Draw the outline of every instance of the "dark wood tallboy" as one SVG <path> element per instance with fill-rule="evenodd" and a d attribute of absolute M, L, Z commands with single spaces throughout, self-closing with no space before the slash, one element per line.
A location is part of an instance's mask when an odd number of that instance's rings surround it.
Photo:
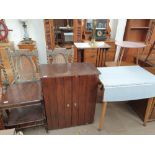
<path fill-rule="evenodd" d="M 41 74 L 41 79 L 44 99 L 45 101 L 45 105 L 46 115 L 47 117 L 48 129 L 55 129 L 68 127 L 92 123 L 94 119 L 95 108 L 97 95 L 98 78 L 99 72 L 93 64 L 85 63 L 76 63 L 72 64 L 54 64 L 42 65 L 40 66 Z"/>

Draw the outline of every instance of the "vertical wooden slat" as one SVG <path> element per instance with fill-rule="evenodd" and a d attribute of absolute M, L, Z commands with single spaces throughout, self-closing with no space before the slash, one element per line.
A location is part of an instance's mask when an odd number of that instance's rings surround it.
<path fill-rule="evenodd" d="M 87 123 L 91 122 L 88 120 L 90 120 L 91 108 L 92 104 L 91 99 L 92 98 L 91 95 L 91 89 L 93 80 L 92 82 L 92 76 L 87 76 L 87 82 L 85 95 L 86 99 L 85 106 L 85 122 Z"/>
<path fill-rule="evenodd" d="M 89 123 L 92 123 L 94 121 L 94 117 L 96 106 L 97 99 L 97 95 L 98 81 L 98 76 L 95 75 L 91 77 L 91 85 L 92 83 L 90 90 L 91 88 L 90 93 L 90 99 L 89 97 L 90 101 L 89 99 L 90 107 L 91 107 L 90 110 L 91 108 L 90 112 L 91 111 L 89 115 Z"/>
<path fill-rule="evenodd" d="M 64 94 L 65 96 L 64 91 L 64 78 L 57 78 L 56 81 L 57 88 L 56 88 L 57 90 L 56 91 L 58 95 L 57 96 L 58 111 L 58 118 L 59 128 L 64 128 L 65 126 L 65 109 L 64 111 L 65 107 L 65 98 Z"/>
<path fill-rule="evenodd" d="M 79 102 L 79 97 L 81 96 L 78 96 L 80 90 L 79 89 L 79 78 L 80 77 L 76 76 L 74 78 L 73 76 L 72 85 L 72 89 L 73 93 L 72 96 L 72 126 L 78 125 L 78 116 Z"/>
<path fill-rule="evenodd" d="M 65 92 L 64 90 L 65 96 L 65 126 L 67 127 L 71 126 L 71 112 L 72 106 L 71 108 L 72 104 L 72 78 L 70 77 L 65 77 L 64 88 Z"/>
<path fill-rule="evenodd" d="M 79 76 L 79 95 L 78 93 L 79 97 L 79 111 L 78 124 L 81 125 L 85 123 L 85 110 L 86 96 L 86 92 L 87 80 L 87 76 Z"/>

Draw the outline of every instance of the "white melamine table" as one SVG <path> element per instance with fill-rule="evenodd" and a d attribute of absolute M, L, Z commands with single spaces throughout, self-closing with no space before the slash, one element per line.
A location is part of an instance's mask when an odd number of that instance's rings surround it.
<path fill-rule="evenodd" d="M 147 122 L 150 108 L 153 103 L 153 97 L 155 97 L 155 75 L 142 68 L 139 66 L 121 66 L 117 67 L 98 67 L 98 71 L 99 70 L 101 74 L 100 74 L 99 78 L 104 87 L 104 94 L 102 112 L 99 125 L 99 129 L 101 129 L 103 124 L 104 117 L 105 115 L 107 102 L 123 101 L 134 100 L 149 98 L 150 98 L 149 102 L 148 103 L 148 111 L 146 112 L 146 116 L 144 120 L 144 125 Z"/>

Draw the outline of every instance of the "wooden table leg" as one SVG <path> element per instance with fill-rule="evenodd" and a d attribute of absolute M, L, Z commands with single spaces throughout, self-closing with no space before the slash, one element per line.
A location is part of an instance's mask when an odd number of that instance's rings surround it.
<path fill-rule="evenodd" d="M 77 49 L 77 58 L 78 62 L 84 62 L 84 59 L 83 61 L 84 58 L 83 59 L 84 56 L 84 49 Z"/>
<path fill-rule="evenodd" d="M 152 106 L 154 103 L 154 98 L 150 98 L 148 101 L 146 110 L 144 120 L 144 126 L 146 126 L 146 124 L 148 121 L 149 117 L 151 113 Z"/>
<path fill-rule="evenodd" d="M 109 49 L 104 49 L 103 53 L 104 51 L 104 68 L 105 66 L 107 53 Z"/>
<path fill-rule="evenodd" d="M 125 47 L 124 49 L 123 47 L 121 52 L 119 61 L 118 66 L 120 66 L 124 55 Z"/>
<path fill-rule="evenodd" d="M 101 130 L 103 126 L 106 112 L 107 104 L 107 102 L 103 102 L 102 106 L 102 110 L 100 118 L 98 130 Z"/>

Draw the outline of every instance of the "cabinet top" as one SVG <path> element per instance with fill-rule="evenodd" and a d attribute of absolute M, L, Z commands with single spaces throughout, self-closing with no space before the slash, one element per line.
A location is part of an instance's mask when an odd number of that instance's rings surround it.
<path fill-rule="evenodd" d="M 56 77 L 65 77 L 70 76 L 87 75 L 99 75 L 100 73 L 94 65 L 90 63 L 71 63 L 67 64 L 44 64 L 40 65 L 41 78 Z"/>

